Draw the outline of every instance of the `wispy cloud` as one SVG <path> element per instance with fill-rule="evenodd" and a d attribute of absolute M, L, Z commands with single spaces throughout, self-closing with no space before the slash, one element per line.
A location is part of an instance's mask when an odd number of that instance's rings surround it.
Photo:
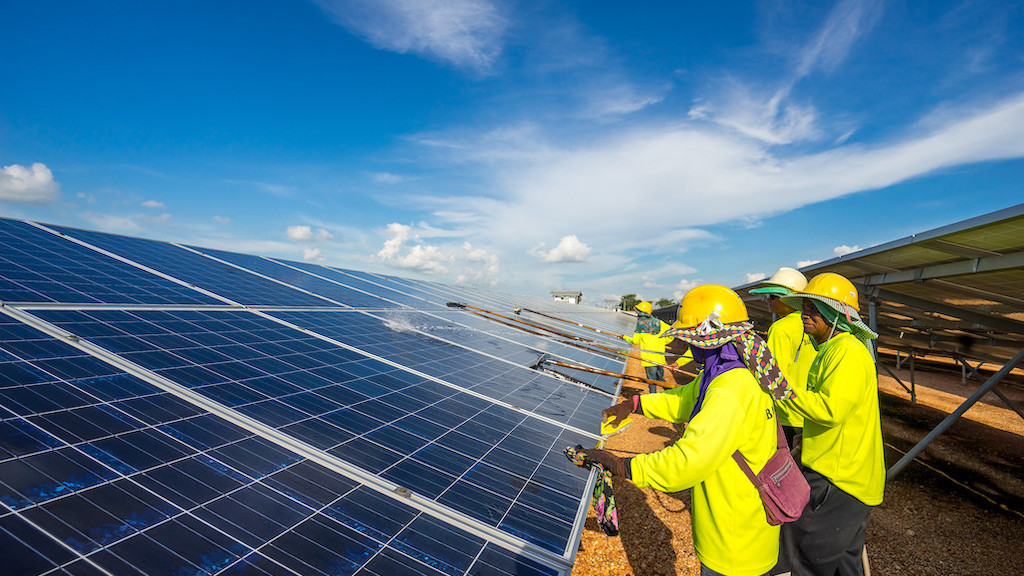
<path fill-rule="evenodd" d="M 998 102 L 967 103 L 928 117 L 898 140 L 836 145 L 825 150 L 780 151 L 764 141 L 695 122 L 625 130 L 612 126 L 601 136 L 582 143 L 554 144 L 550 135 L 539 129 L 532 133 L 536 146 L 527 137 L 516 143 L 524 148 L 518 152 L 504 140 L 495 151 L 482 146 L 473 152 L 472 161 L 488 168 L 494 176 L 493 183 L 481 185 L 498 194 L 498 198 L 434 197 L 435 205 L 462 214 L 463 231 L 471 241 L 484 236 L 494 245 L 506 247 L 503 258 L 517 249 L 543 259 L 574 254 L 571 250 L 549 252 L 543 242 L 568 230 L 586 230 L 586 247 L 601 255 L 587 272 L 595 278 L 606 277 L 620 257 L 636 261 L 638 249 L 648 256 L 678 254 L 679 250 L 720 241 L 717 225 L 760 218 L 850 194 L 887 187 L 954 166 L 1024 156 L 1024 92 Z M 498 154 L 508 159 L 498 164 L 489 160 Z M 467 156 L 460 154 L 452 162 L 464 165 Z M 546 150 L 542 156 L 530 153 L 538 148 Z"/>
<path fill-rule="evenodd" d="M 141 205 L 148 208 L 161 209 L 165 208 L 165 205 L 161 202 L 154 200 L 148 200 L 141 203 Z"/>
<path fill-rule="evenodd" d="M 137 214 L 129 215 L 107 214 L 88 211 L 82 215 L 83 219 L 99 230 L 109 232 L 124 234 L 137 234 L 144 231 L 149 231 L 153 225 L 168 223 L 172 217 L 167 212 L 156 216 Z"/>
<path fill-rule="evenodd" d="M 396 174 L 384 172 L 374 172 L 369 175 L 374 183 L 395 184 L 402 182 L 405 178 Z"/>
<path fill-rule="evenodd" d="M 251 186 L 277 197 L 286 198 L 294 196 L 297 191 L 295 186 L 264 182 L 247 180 L 233 180 L 229 179 L 224 182 L 231 184 L 238 185 Z"/>
<path fill-rule="evenodd" d="M 366 40 L 378 49 L 419 55 L 482 73 L 489 71 L 503 50 L 503 38 L 509 25 L 496 3 L 486 0 L 315 0 L 338 23 Z"/>
<path fill-rule="evenodd" d="M 46 204 L 54 202 L 59 198 L 60 185 L 55 181 L 49 168 L 44 163 L 33 163 L 30 167 L 14 164 L 0 168 L 0 202 L 7 202 L 23 204 Z"/>
<path fill-rule="evenodd" d="M 817 108 L 808 102 L 794 102 L 792 96 L 795 86 L 802 80 L 814 73 L 832 74 L 847 58 L 857 41 L 869 33 L 881 17 L 882 5 L 881 0 L 842 0 L 836 4 L 823 24 L 809 41 L 795 52 L 793 68 L 787 75 L 777 80 L 774 88 L 765 89 L 763 81 L 756 84 L 748 84 L 733 76 L 728 76 L 720 82 L 715 92 L 697 103 L 690 110 L 690 119 L 706 119 L 735 130 L 744 135 L 774 145 L 783 145 L 822 138 L 823 134 Z M 841 142 L 850 136 L 847 128 L 838 138 Z"/>
<path fill-rule="evenodd" d="M 872 29 L 882 15 L 883 3 L 879 0 L 841 0 L 833 8 L 824 24 L 813 39 L 800 51 L 795 72 L 795 79 L 800 79 L 817 70 L 831 74 L 847 57 L 856 41 Z"/>

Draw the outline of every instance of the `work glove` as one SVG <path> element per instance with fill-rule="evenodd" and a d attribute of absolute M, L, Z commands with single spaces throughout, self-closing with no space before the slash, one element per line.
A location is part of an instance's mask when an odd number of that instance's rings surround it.
<path fill-rule="evenodd" d="M 604 470 L 610 471 L 613 477 L 623 477 L 631 480 L 631 458 L 621 458 L 606 450 L 598 449 L 590 449 L 584 451 L 583 457 L 584 461 L 584 465 L 591 464 L 600 464 Z"/>
<path fill-rule="evenodd" d="M 618 426 L 620 422 L 624 420 L 634 413 L 642 413 L 640 406 L 640 395 L 637 395 L 632 398 L 625 400 L 602 411 L 602 420 L 607 420 L 609 417 L 614 419 L 609 422 L 609 426 L 614 427 Z"/>

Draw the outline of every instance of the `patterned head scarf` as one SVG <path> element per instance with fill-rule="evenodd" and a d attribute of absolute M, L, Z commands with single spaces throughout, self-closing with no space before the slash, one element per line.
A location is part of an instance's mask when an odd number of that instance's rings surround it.
<path fill-rule="evenodd" d="M 638 313 L 638 318 L 635 332 L 639 333 L 654 334 L 656 335 L 661 333 L 661 321 L 653 316 L 645 313 Z"/>
<path fill-rule="evenodd" d="M 731 342 L 745 365 L 755 376 L 761 386 L 777 400 L 795 398 L 795 393 L 785 378 L 763 339 L 753 331 L 753 324 L 749 321 L 726 324 L 722 323 L 717 313 L 713 312 L 701 324 L 691 328 L 669 330 L 664 334 L 683 340 L 693 347 L 707 350 L 719 348 Z"/>
<path fill-rule="evenodd" d="M 877 338 L 878 334 L 865 324 L 857 311 L 850 306 L 832 298 L 815 294 L 801 294 L 780 297 L 784 303 L 798 310 L 802 309 L 802 299 L 809 299 L 821 314 L 827 323 L 837 329 L 851 333 L 866 346 L 871 353 L 875 354 L 869 340 Z"/>

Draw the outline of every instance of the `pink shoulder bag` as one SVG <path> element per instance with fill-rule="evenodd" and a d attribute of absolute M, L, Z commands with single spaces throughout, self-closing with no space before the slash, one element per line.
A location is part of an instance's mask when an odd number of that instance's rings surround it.
<path fill-rule="evenodd" d="M 739 451 L 733 452 L 733 458 L 758 490 L 766 512 L 768 523 L 774 525 L 791 522 L 799 518 L 810 497 L 810 488 L 799 467 L 793 458 L 780 425 L 776 419 L 778 440 L 777 450 L 769 459 L 761 471 L 755 476 Z"/>

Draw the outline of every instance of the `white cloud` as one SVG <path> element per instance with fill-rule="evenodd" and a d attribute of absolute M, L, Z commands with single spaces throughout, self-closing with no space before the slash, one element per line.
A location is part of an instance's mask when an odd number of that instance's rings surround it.
<path fill-rule="evenodd" d="M 493 3 L 486 0 L 317 0 L 318 4 L 338 23 L 360 36 L 377 48 L 402 53 L 412 53 L 482 72 L 488 71 L 502 51 L 504 35 L 509 24 Z"/>
<path fill-rule="evenodd" d="M 230 224 L 231 220 L 230 218 L 217 215 L 216 215 L 212 217 L 213 221 L 219 224 L 225 225 Z"/>
<path fill-rule="evenodd" d="M 673 293 L 674 297 L 677 301 L 681 301 L 682 299 L 688 291 L 705 283 L 699 279 L 694 280 L 686 279 L 681 279 L 677 284 Z"/>
<path fill-rule="evenodd" d="M 833 254 L 837 257 L 845 256 L 845 255 L 860 251 L 860 247 L 855 245 L 855 246 L 840 245 L 833 249 Z"/>
<path fill-rule="evenodd" d="M 802 268 L 816 264 L 822 261 L 820 260 L 804 260 L 802 261 L 798 261 L 797 264 L 797 269 Z"/>
<path fill-rule="evenodd" d="M 419 239 L 413 236 L 411 227 L 397 223 L 392 223 L 387 226 L 386 232 L 389 237 L 376 255 L 377 259 L 400 268 L 417 270 L 431 274 L 443 274 L 448 272 L 448 267 L 454 260 L 454 256 L 441 250 L 436 246 L 419 243 L 407 247 L 406 243 L 411 240 L 415 241 Z"/>
<path fill-rule="evenodd" d="M 147 200 L 140 205 L 149 208 L 161 209 L 166 208 L 164 204 L 158 201 L 154 200 Z"/>
<path fill-rule="evenodd" d="M 498 283 L 501 270 L 498 256 L 486 250 L 479 248 L 474 248 L 468 241 L 462 245 L 461 257 L 466 263 L 461 273 L 456 276 L 456 282 L 462 284 L 481 284 L 494 285 Z"/>
<path fill-rule="evenodd" d="M 756 272 L 754 273 L 746 273 L 744 276 L 744 283 L 750 283 L 761 280 L 767 278 L 767 275 L 761 272 Z"/>
<path fill-rule="evenodd" d="M 308 241 L 312 239 L 312 230 L 310 226 L 299 225 L 301 226 L 289 226 L 287 229 L 287 235 L 289 239 L 296 241 Z"/>
<path fill-rule="evenodd" d="M 93 194 L 89 194 L 82 192 L 76 194 L 77 198 L 81 199 L 90 204 L 95 203 L 96 199 Z"/>
<path fill-rule="evenodd" d="M 386 231 L 389 237 L 385 242 L 381 250 L 377 253 L 377 257 L 385 261 L 387 261 L 395 257 L 401 249 L 406 240 L 408 240 L 411 234 L 411 227 L 397 223 L 391 223 L 386 226 Z"/>
<path fill-rule="evenodd" d="M 563 237 L 555 248 L 550 251 L 543 251 L 544 244 L 542 243 L 532 249 L 530 253 L 538 257 L 545 262 L 550 263 L 584 262 L 592 249 L 587 245 L 579 240 L 576 235 L 569 235 Z"/>
<path fill-rule="evenodd" d="M 11 165 L 0 168 L 0 202 L 8 202 L 24 204 L 47 204 L 56 201 L 59 195 L 60 185 L 55 181 L 49 168 L 44 163 L 33 163 L 29 168 L 16 164 Z"/>
<path fill-rule="evenodd" d="M 303 254 L 303 258 L 305 261 L 322 262 L 326 260 L 326 257 L 324 256 L 319 248 L 305 248 Z"/>
<path fill-rule="evenodd" d="M 330 232 L 323 228 L 319 228 L 314 232 L 311 226 L 304 225 L 288 226 L 286 233 L 289 239 L 300 242 L 310 242 L 308 241 L 323 242 L 335 238 Z"/>

